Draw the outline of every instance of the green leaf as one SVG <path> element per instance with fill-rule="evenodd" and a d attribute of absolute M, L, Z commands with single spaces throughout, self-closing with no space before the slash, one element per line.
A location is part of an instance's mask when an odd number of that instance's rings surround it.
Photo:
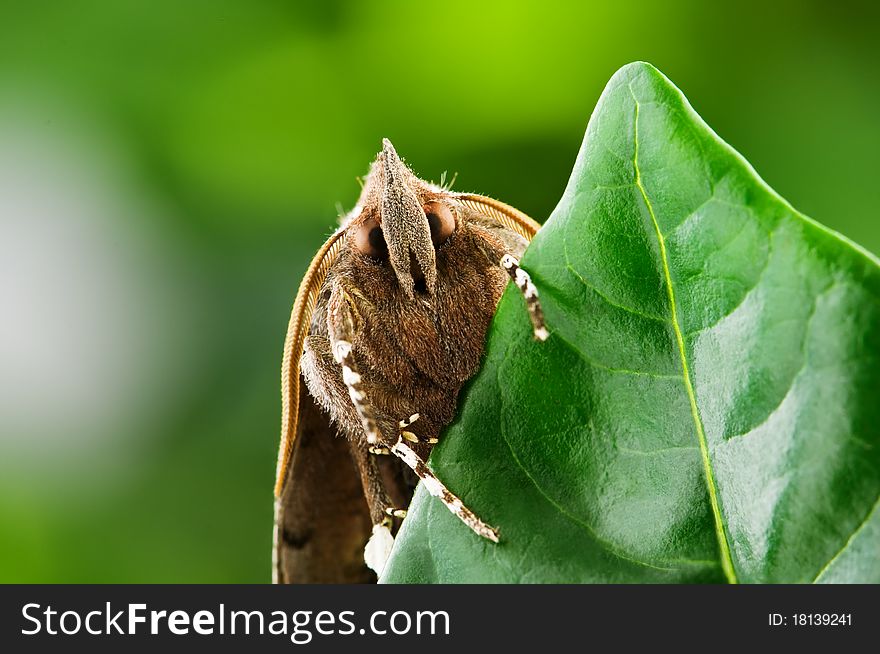
<path fill-rule="evenodd" d="M 798 213 L 763 182 L 745 160 L 711 131 L 673 84 L 649 64 L 635 63 L 622 68 L 609 82 L 590 121 L 572 176 L 559 204 L 522 259 L 540 291 L 551 336 L 545 344 L 533 341 L 522 298 L 508 287 L 490 332 L 485 365 L 463 395 L 460 413 L 431 458 L 432 468 L 480 517 L 501 529 L 498 546 L 476 537 L 423 488 L 418 488 L 382 582 L 880 582 L 880 268 L 876 257 Z"/>

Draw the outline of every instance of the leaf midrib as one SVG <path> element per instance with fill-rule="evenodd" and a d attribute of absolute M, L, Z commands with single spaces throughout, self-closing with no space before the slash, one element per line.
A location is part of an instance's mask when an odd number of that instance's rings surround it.
<path fill-rule="evenodd" d="M 634 127 L 634 145 L 633 164 L 635 181 L 652 221 L 658 242 L 665 283 L 670 307 L 670 317 L 681 361 L 684 384 L 688 397 L 699 444 L 720 553 L 722 567 L 728 582 L 734 584 L 738 582 L 733 564 L 728 540 L 722 517 L 714 475 L 709 457 L 708 446 L 703 425 L 698 409 L 694 390 L 691 380 L 684 341 L 677 315 L 675 295 L 671 277 L 665 241 L 653 208 L 643 184 L 638 162 L 639 143 L 638 137 L 639 102 L 630 84 L 629 90 L 635 104 Z"/>

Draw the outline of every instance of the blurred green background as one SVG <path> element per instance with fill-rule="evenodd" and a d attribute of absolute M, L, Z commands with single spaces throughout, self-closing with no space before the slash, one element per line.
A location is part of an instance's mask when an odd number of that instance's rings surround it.
<path fill-rule="evenodd" d="M 279 368 L 282 342 L 298 280 L 342 208 L 353 206 L 361 176 L 387 135 L 422 177 L 438 180 L 443 172 L 458 173 L 455 189 L 478 191 L 503 199 L 543 221 L 562 192 L 592 109 L 608 77 L 629 60 L 650 60 L 680 86 L 710 125 L 747 157 L 766 180 L 801 210 L 873 250 L 880 251 L 880 187 L 876 154 L 880 149 L 879 10 L 841 2 L 708 3 L 682 0 L 651 3 L 373 2 L 124 2 L 120 1 L 0 3 L 0 582 L 259 582 L 269 580 L 273 481 L 279 424 Z"/>

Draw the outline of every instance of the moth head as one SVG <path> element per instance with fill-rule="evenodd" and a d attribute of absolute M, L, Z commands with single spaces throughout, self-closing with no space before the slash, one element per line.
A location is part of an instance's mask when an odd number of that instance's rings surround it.
<path fill-rule="evenodd" d="M 361 254 L 390 264 L 402 289 L 411 298 L 418 294 L 433 295 L 437 284 L 436 251 L 455 231 L 457 224 L 455 210 L 443 200 L 437 188 L 421 180 L 405 165 L 388 139 L 383 139 L 383 148 L 372 167 L 359 203 L 360 213 L 350 224 L 352 246 Z"/>

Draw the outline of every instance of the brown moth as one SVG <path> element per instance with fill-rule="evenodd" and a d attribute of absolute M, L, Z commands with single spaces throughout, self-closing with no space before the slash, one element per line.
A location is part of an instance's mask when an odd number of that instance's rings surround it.
<path fill-rule="evenodd" d="M 498 534 L 446 488 L 425 463 L 443 427 L 453 419 L 460 387 L 479 370 L 486 332 L 509 277 L 523 293 L 537 340 L 548 338 L 536 289 L 516 261 L 540 226 L 523 213 L 496 200 L 473 194 L 456 193 L 417 178 L 399 157 L 387 138 L 365 181 L 358 203 L 315 256 L 299 288 L 288 327 L 282 366 L 282 430 L 276 477 L 274 582 L 373 582 L 384 566 L 415 485 L 419 480 L 474 532 L 497 543 Z"/>

